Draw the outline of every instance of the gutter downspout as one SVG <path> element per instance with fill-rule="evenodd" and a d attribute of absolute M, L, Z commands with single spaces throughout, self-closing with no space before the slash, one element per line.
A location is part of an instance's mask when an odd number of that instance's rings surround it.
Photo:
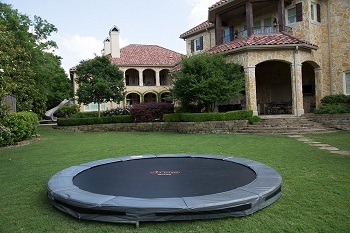
<path fill-rule="evenodd" d="M 330 0 L 328 0 L 327 3 L 327 17 L 328 35 L 328 50 L 329 68 L 329 74 L 330 94 L 333 94 L 333 77 L 332 66 L 333 66 L 331 58 L 332 51 L 331 40 L 331 34 L 330 11 Z"/>

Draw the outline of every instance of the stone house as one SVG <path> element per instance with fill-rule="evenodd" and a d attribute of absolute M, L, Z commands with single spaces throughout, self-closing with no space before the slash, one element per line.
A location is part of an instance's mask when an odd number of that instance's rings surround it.
<path fill-rule="evenodd" d="M 111 60 L 124 74 L 124 78 L 126 89 L 126 94 L 125 98 L 122 102 L 118 103 L 109 102 L 101 105 L 101 110 L 106 110 L 118 107 L 131 106 L 131 105 L 143 102 L 156 102 L 167 101 L 167 97 L 170 93 L 169 90 L 172 84 L 170 72 L 179 62 L 183 55 L 168 49 L 155 45 L 149 45 L 131 44 L 121 48 L 119 44 L 119 35 L 120 31 L 115 25 L 109 32 L 109 37 L 104 40 L 104 46 L 102 50 L 102 55 L 110 56 Z M 70 74 L 73 84 L 74 93 L 76 93 L 77 88 L 78 88 L 74 80 L 78 77 L 75 72 L 76 67 L 70 68 Z M 92 104 L 81 106 L 81 111 L 93 111 L 97 110 L 97 104 L 92 103 Z"/>
<path fill-rule="evenodd" d="M 311 112 L 320 104 L 320 100 L 326 95 L 343 93 L 350 94 L 350 1 L 345 0 L 221 0 L 208 8 L 208 20 L 189 30 L 179 36 L 186 41 L 187 56 L 194 55 L 206 51 L 210 53 L 219 53 L 227 55 L 227 61 L 240 64 L 246 73 L 245 92 L 241 99 L 232 100 L 243 104 L 256 115 L 286 113 L 298 116 Z"/>

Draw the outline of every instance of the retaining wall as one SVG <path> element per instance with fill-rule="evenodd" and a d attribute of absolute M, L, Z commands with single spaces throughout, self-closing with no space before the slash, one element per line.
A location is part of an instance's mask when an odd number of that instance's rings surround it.
<path fill-rule="evenodd" d="M 312 120 L 322 124 L 328 127 L 331 127 L 337 129 L 348 131 L 350 131 L 350 114 L 346 113 L 348 114 L 314 114 L 306 115 L 307 117 L 308 118 Z"/>
<path fill-rule="evenodd" d="M 210 134 L 214 133 L 218 134 L 227 133 L 225 134 L 235 133 L 248 125 L 248 120 L 236 120 L 234 121 L 220 121 L 198 122 L 161 122 L 139 123 L 127 123 L 105 124 L 91 125 L 69 126 L 53 126 L 57 129 L 61 129 L 78 132 L 103 132 L 108 131 L 131 132 L 171 132 L 189 134 Z"/>

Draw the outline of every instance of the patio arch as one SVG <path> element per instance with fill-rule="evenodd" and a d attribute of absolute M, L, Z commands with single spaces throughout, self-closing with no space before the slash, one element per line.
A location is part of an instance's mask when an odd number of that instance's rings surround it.
<path fill-rule="evenodd" d="M 159 72 L 160 80 L 160 85 L 163 86 L 168 86 L 172 84 L 172 80 L 171 78 L 169 69 L 163 69 Z"/>
<path fill-rule="evenodd" d="M 143 78 L 144 86 L 156 86 L 156 72 L 152 69 L 145 69 L 143 72 Z"/>
<path fill-rule="evenodd" d="M 255 68 L 256 90 L 256 101 L 259 115 L 262 114 L 292 114 L 292 99 L 293 101 L 292 91 L 291 63 L 287 61 L 283 60 L 279 60 L 268 60 L 258 63 Z"/>
<path fill-rule="evenodd" d="M 320 102 L 322 86 L 321 88 L 322 83 L 321 72 L 320 66 L 315 62 L 313 61 L 306 61 L 302 63 L 302 78 L 303 100 L 303 104 L 305 112 L 306 113 L 312 113 L 313 111 Z"/>
<path fill-rule="evenodd" d="M 148 103 L 153 102 L 158 102 L 157 93 L 153 92 L 146 92 L 145 94 L 144 92 L 143 98 L 144 102 Z"/>
<path fill-rule="evenodd" d="M 132 105 L 141 103 L 141 95 L 138 93 L 134 92 L 130 92 L 126 94 L 125 101 L 126 106 L 132 106 Z"/>
<path fill-rule="evenodd" d="M 139 71 L 135 69 L 131 68 L 125 71 L 125 82 L 126 86 L 139 86 Z"/>

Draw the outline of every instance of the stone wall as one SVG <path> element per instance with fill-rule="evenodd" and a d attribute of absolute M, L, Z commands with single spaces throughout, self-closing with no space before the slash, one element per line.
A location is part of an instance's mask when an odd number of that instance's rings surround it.
<path fill-rule="evenodd" d="M 141 123 L 128 123 L 106 124 L 92 125 L 70 126 L 54 126 L 54 128 L 77 132 L 104 132 L 108 131 L 129 132 L 169 132 L 189 134 L 226 134 L 235 133 L 243 128 L 248 126 L 248 120 L 237 120 L 235 121 L 221 121 L 199 122 L 163 122 Z"/>
<path fill-rule="evenodd" d="M 330 127 L 342 130 L 349 131 L 350 131 L 350 114 L 309 114 L 311 115 L 306 114 L 307 118 L 320 123 L 328 127 Z"/>

